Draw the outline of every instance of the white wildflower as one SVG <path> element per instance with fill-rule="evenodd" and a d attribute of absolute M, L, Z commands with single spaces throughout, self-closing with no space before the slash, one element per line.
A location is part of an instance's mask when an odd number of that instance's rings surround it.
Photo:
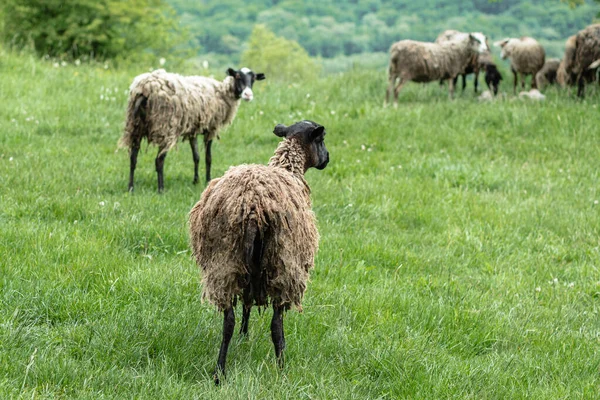
<path fill-rule="evenodd" d="M 574 282 L 570 282 L 568 285 L 569 288 L 573 288 L 575 286 Z"/>
<path fill-rule="evenodd" d="M 82 63 L 81 62 L 78 58 L 77 61 L 76 59 L 74 63 L 77 67 L 78 66 Z"/>
<path fill-rule="evenodd" d="M 101 207 L 105 206 L 105 202 L 104 201 L 100 201 L 99 204 Z"/>
<path fill-rule="evenodd" d="M 53 65 L 54 68 L 58 68 L 59 67 L 59 63 L 58 62 L 54 62 Z"/>
<path fill-rule="evenodd" d="M 535 290 L 537 292 L 541 292 L 541 287 L 536 287 Z"/>
<path fill-rule="evenodd" d="M 67 62 L 66 61 L 62 61 L 61 64 L 62 68 L 63 67 L 67 66 Z"/>
<path fill-rule="evenodd" d="M 14 160 L 13 157 L 10 157 L 9 160 L 9 162 L 12 162 Z"/>
<path fill-rule="evenodd" d="M 361 145 L 361 150 L 364 150 L 362 151 L 366 150 L 366 146 L 365 145 Z"/>
<path fill-rule="evenodd" d="M 259 115 L 263 115 L 264 113 L 261 109 L 259 112 Z"/>
<path fill-rule="evenodd" d="M 594 202 L 595 205 L 599 204 L 599 202 L 600 201 L 596 200 Z"/>
<path fill-rule="evenodd" d="M 159 60 L 159 62 L 160 66 L 164 66 L 166 62 L 166 59 L 163 57 L 162 56 Z"/>
<path fill-rule="evenodd" d="M 336 112 L 333 110 L 331 110 L 330 113 L 331 115 L 335 115 Z"/>
<path fill-rule="evenodd" d="M 202 63 L 202 65 L 204 69 L 208 69 L 209 67 L 209 62 L 206 60 L 205 59 Z"/>

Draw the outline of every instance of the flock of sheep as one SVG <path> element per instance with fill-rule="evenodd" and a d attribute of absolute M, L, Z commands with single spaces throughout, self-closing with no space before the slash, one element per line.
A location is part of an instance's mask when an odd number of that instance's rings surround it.
<path fill-rule="evenodd" d="M 395 105 L 401 88 L 407 81 L 424 82 L 448 80 L 450 97 L 452 97 L 458 76 L 462 74 L 464 90 L 466 74 L 475 73 L 475 91 L 477 91 L 479 71 L 485 71 L 487 84 L 490 91 L 484 99 L 492 98 L 491 92 L 497 96 L 499 83 L 502 77 L 492 59 L 486 36 L 481 33 L 467 33 L 449 30 L 440 34 L 434 43 L 405 40 L 394 43 L 390 49 L 390 56 L 388 86 L 386 93 L 386 104 L 393 94 Z M 515 95 L 519 78 L 524 89 L 526 76 L 531 74 L 531 92 L 521 93 L 526 96 L 540 98 L 541 95 L 538 90 L 549 84 L 558 83 L 562 86 L 578 85 L 578 96 L 583 97 L 585 84 L 595 81 L 600 63 L 600 23 L 587 27 L 568 39 L 566 43 L 564 58 L 546 60 L 544 48 L 534 39 L 529 37 L 515 38 L 508 38 L 495 43 L 501 50 L 502 59 L 510 59 L 512 72 L 514 76 L 513 91 Z"/>
<path fill-rule="evenodd" d="M 134 190 L 134 174 L 142 138 L 158 146 L 156 165 L 159 192 L 164 189 L 163 167 L 167 153 L 180 139 L 189 141 L 194 159 L 194 183 L 199 182 L 197 134 L 202 134 L 204 141 L 207 187 L 189 215 L 190 242 L 195 260 L 203 272 L 203 296 L 224 313 L 223 336 L 214 377 L 215 384 L 225 372 L 225 360 L 235 324 L 234 308 L 238 300 L 244 305 L 240 333 L 247 334 L 251 306 L 265 307 L 270 303 L 274 310 L 271 326 L 271 333 L 278 364 L 283 365 L 284 336 L 283 313 L 290 308 L 301 309 L 301 302 L 318 247 L 318 234 L 311 206 L 310 189 L 303 175 L 310 168 L 324 169 L 329 161 L 329 153 L 324 143 L 325 127 L 307 119 L 289 126 L 278 125 L 273 129 L 276 136 L 283 138 L 267 165 L 243 165 L 230 168 L 223 177 L 211 180 L 211 144 L 221 129 L 233 121 L 241 100 L 252 101 L 254 82 L 265 79 L 265 75 L 245 68 L 236 71 L 230 68 L 224 81 L 200 76 L 181 76 L 161 69 L 135 77 L 131 86 L 124 133 L 119 142 L 121 146 L 129 148 L 130 160 L 129 191 Z M 486 37 L 481 33 L 463 33 L 456 31 L 444 31 L 434 44 L 405 40 L 393 44 L 390 50 L 389 83 L 386 94 L 386 103 L 393 94 L 395 104 L 402 85 L 408 81 L 423 82 L 448 80 L 451 97 L 458 77 L 462 74 L 464 90 L 465 74 L 474 73 L 476 91 L 479 71 L 484 71 L 487 85 L 496 96 L 502 77 L 491 57 Z M 564 60 L 546 60 L 543 47 L 532 38 L 506 39 L 496 43 L 502 50 L 502 58 L 510 58 L 515 93 L 519 74 L 523 88 L 525 75 L 531 74 L 533 89 L 557 81 L 563 85 L 578 85 L 581 97 L 586 83 L 594 81 L 600 62 L 600 25 L 592 25 L 568 39 Z"/>

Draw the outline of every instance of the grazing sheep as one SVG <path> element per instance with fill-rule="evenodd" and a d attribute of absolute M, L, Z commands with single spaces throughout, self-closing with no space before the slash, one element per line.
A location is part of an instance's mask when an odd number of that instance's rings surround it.
<path fill-rule="evenodd" d="M 577 82 L 577 74 L 573 72 L 573 66 L 575 62 L 576 52 L 576 40 L 577 36 L 575 35 L 569 37 L 565 44 L 565 51 L 564 56 L 559 65 L 557 72 L 556 80 L 559 85 L 564 88 L 568 86 L 574 86 Z M 593 63 L 583 72 L 582 76 L 586 84 L 588 84 L 596 81 L 598 66 Z"/>
<path fill-rule="evenodd" d="M 532 75 L 531 88 L 536 88 L 536 84 L 535 77 L 539 70 L 543 67 L 545 60 L 545 53 L 544 49 L 535 39 L 528 37 L 523 37 L 519 39 L 513 38 L 508 38 L 494 44 L 502 49 L 501 55 L 502 59 L 510 58 L 511 62 L 511 70 L 514 76 L 514 82 L 513 91 L 515 95 L 518 81 L 518 73 L 521 77 L 521 87 L 525 88 L 525 76 L 530 74 Z"/>
<path fill-rule="evenodd" d="M 324 144 L 325 128 L 311 121 L 302 121 L 289 126 L 277 125 L 273 131 L 277 136 L 285 138 L 278 146 L 268 165 L 242 165 L 230 168 L 223 177 L 212 180 L 189 215 L 191 244 L 196 262 L 201 267 L 203 276 L 203 296 L 224 312 L 223 338 L 214 377 L 215 383 L 219 384 L 219 373 L 225 373 L 225 364 L 228 346 L 232 336 L 235 323 L 234 308 L 238 298 L 243 301 L 243 314 L 240 333 L 247 334 L 251 306 L 266 307 L 270 301 L 274 310 L 271 326 L 271 334 L 279 367 L 283 366 L 282 352 L 285 346 L 283 327 L 283 313 L 292 307 L 301 310 L 301 302 L 318 247 L 318 234 L 314 214 L 311 209 L 310 189 L 304 178 L 305 172 L 312 167 L 323 170 L 329 162 L 329 154 Z"/>
<path fill-rule="evenodd" d="M 402 87 L 407 81 L 422 82 L 436 81 L 442 79 L 448 79 L 450 98 L 454 93 L 454 78 L 465 71 L 466 66 L 471 62 L 474 56 L 488 50 L 485 37 L 482 33 L 459 34 L 452 40 L 442 43 L 431 43 L 405 40 L 394 43 L 390 49 L 389 80 L 386 96 L 386 104 L 393 91 L 394 97 L 394 104 L 397 104 L 398 94 Z"/>
<path fill-rule="evenodd" d="M 596 71 L 600 65 L 600 24 L 596 24 L 589 26 L 578 32 L 575 38 L 575 42 L 574 55 L 567 59 L 567 54 L 565 51 L 565 71 L 569 77 L 572 73 L 575 78 L 573 82 L 578 85 L 578 97 L 584 97 L 585 82 L 595 80 L 596 76 Z"/>
<path fill-rule="evenodd" d="M 556 83 L 557 76 L 557 72 L 561 62 L 559 59 L 554 58 L 545 61 L 544 65 L 540 71 L 536 74 L 535 78 L 538 90 L 542 90 L 546 85 L 551 85 Z"/>
<path fill-rule="evenodd" d="M 460 74 L 462 78 L 462 91 L 464 92 L 466 85 L 466 76 L 470 74 L 474 74 L 474 90 L 476 94 L 478 91 L 478 82 L 479 72 L 483 65 L 485 59 L 489 58 L 491 61 L 491 56 L 488 52 L 480 54 L 477 54 L 472 57 L 462 73 Z M 442 44 L 454 40 L 460 35 L 465 35 L 465 33 L 454 30 L 446 30 L 437 36 L 435 43 Z M 458 76 L 453 79 L 454 86 L 456 86 Z M 487 36 L 484 41 L 489 48 L 487 38 Z M 443 78 L 440 82 L 440 86 L 443 82 Z M 483 58 L 487 56 L 487 58 Z"/>
<path fill-rule="evenodd" d="M 190 142 L 194 163 L 194 183 L 198 182 L 198 169 L 199 159 L 197 141 L 197 133 L 204 135 L 206 174 L 206 180 L 210 181 L 211 155 L 211 144 L 222 128 L 230 124 L 235 117 L 241 98 L 248 102 L 253 99 L 252 86 L 255 80 L 266 79 L 263 73 L 256 74 L 247 68 L 236 71 L 229 67 L 228 75 L 223 81 L 201 76 L 183 76 L 167 72 L 162 69 L 140 75 L 136 77 L 130 87 L 126 126 L 119 143 L 120 147 L 127 147 L 130 151 L 130 167 L 129 192 L 134 190 L 134 173 L 141 142 L 144 136 L 150 144 L 158 145 L 158 153 L 155 162 L 158 179 L 158 192 L 164 189 L 163 171 L 164 161 L 168 151 L 177 144 L 179 137 Z"/>
<path fill-rule="evenodd" d="M 499 84 L 503 78 L 497 67 L 493 62 L 489 62 L 484 64 L 483 68 L 485 69 L 485 81 L 487 85 L 489 90 L 493 91 L 493 94 L 496 95 L 498 94 Z"/>

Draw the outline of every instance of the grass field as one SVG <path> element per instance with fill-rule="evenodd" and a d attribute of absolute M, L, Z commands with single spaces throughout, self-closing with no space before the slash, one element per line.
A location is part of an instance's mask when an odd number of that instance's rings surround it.
<path fill-rule="evenodd" d="M 200 299 L 199 273 L 188 248 L 187 214 L 204 187 L 192 185 L 192 158 L 187 142 L 168 154 L 165 167 L 165 194 L 156 194 L 155 148 L 143 148 L 138 164 L 135 195 L 127 194 L 128 160 L 126 151 L 115 152 L 124 121 L 127 86 L 139 70 L 80 66 L 55 67 L 30 57 L 3 53 L 0 59 L 0 343 L 0 398 L 380 399 L 412 398 L 536 399 L 597 398 L 600 386 L 600 291 L 599 90 L 590 90 L 584 102 L 551 88 L 544 104 L 510 100 L 480 105 L 469 91 L 451 102 L 437 84 L 408 86 L 397 109 L 382 107 L 386 79 L 384 71 L 354 71 L 313 82 L 281 84 L 272 79 L 255 84 L 255 102 L 242 104 L 236 120 L 213 148 L 213 176 L 220 176 L 231 164 L 266 163 L 279 140 L 271 132 L 275 123 L 289 123 L 306 118 L 325 124 L 331 161 L 326 170 L 307 172 L 321 235 L 320 249 L 301 313 L 286 314 L 287 364 L 282 373 L 276 367 L 269 330 L 271 311 L 252 315 L 248 340 L 235 335 L 229 352 L 227 381 L 215 388 L 211 379 L 221 337 L 222 316 Z"/>

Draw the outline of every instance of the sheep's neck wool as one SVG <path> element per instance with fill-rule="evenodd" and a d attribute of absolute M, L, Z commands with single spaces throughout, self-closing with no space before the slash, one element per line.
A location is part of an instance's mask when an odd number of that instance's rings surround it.
<path fill-rule="evenodd" d="M 305 173 L 306 159 L 305 151 L 299 140 L 294 138 L 290 139 L 287 139 L 281 142 L 276 150 L 274 155 L 271 158 L 268 165 L 272 167 L 279 167 L 287 170 L 294 174 L 302 175 Z"/>

